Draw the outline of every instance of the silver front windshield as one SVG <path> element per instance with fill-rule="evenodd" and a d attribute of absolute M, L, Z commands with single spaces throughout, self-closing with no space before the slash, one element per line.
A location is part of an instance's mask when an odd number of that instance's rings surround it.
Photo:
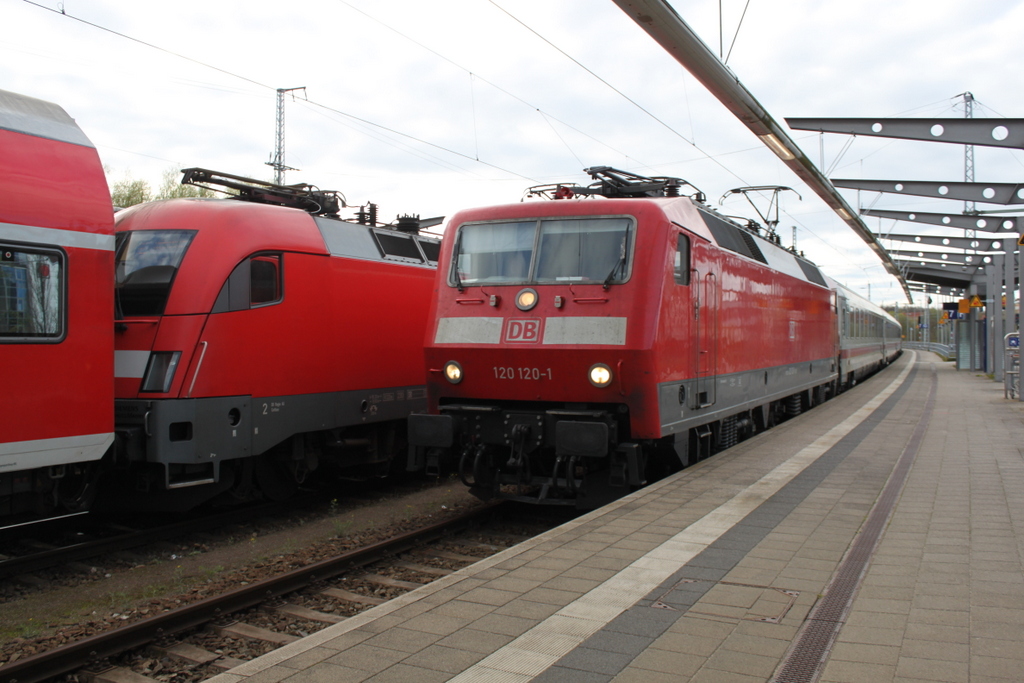
<path fill-rule="evenodd" d="M 183 230 L 122 231 L 116 234 L 116 255 L 115 300 L 122 316 L 162 315 L 176 274 L 195 232 Z"/>
<path fill-rule="evenodd" d="M 517 283 L 527 281 L 528 277 L 536 228 L 536 221 L 529 222 L 497 223 L 463 226 L 458 237 L 456 262 L 460 281 L 464 284 L 493 283 Z"/>
<path fill-rule="evenodd" d="M 618 283 L 627 280 L 631 255 L 632 219 L 627 217 L 604 217 L 600 218 L 578 218 L 463 225 L 458 234 L 454 260 L 457 270 L 450 279 L 451 285 L 550 283 Z"/>

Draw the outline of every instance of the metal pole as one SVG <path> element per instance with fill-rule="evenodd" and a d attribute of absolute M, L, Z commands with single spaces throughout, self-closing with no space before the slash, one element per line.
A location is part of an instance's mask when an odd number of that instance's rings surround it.
<path fill-rule="evenodd" d="M 1002 311 L 1003 313 L 1003 324 L 1005 333 L 1010 333 L 1015 329 L 1012 325 L 1015 295 L 1014 288 L 1014 249 L 1004 242 L 1005 255 L 1003 261 L 1003 279 L 1006 301 Z"/>
<path fill-rule="evenodd" d="M 992 262 L 985 267 L 986 291 L 986 296 L 984 300 L 986 304 L 985 311 L 985 325 L 986 335 L 985 372 L 994 374 L 995 340 L 994 320 L 995 316 L 997 290 L 995 272 Z"/>
<path fill-rule="evenodd" d="M 1004 272 L 1004 254 L 995 254 L 991 265 L 993 285 L 993 301 L 991 319 L 992 317 L 992 345 L 993 351 L 992 355 L 994 362 L 993 370 L 994 380 L 998 382 L 1003 382 L 1004 361 L 1003 344 L 1004 329 L 1003 322 L 1004 321 L 1002 295 L 1002 288 Z"/>
<path fill-rule="evenodd" d="M 977 320 L 977 308 L 971 307 L 968 315 L 969 325 L 969 359 L 967 366 L 971 371 L 975 371 L 979 370 L 979 359 L 978 346 L 979 340 Z M 970 296 L 972 297 L 978 294 L 978 287 L 976 283 L 972 282 L 970 286 Z"/>

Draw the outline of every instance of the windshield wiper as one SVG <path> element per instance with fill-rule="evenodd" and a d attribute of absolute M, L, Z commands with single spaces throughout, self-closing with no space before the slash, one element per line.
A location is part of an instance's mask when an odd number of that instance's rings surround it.
<path fill-rule="evenodd" d="M 460 293 L 464 292 L 464 289 L 459 272 L 459 265 L 458 261 L 460 253 L 462 238 L 464 233 L 460 230 L 455 244 L 453 250 L 452 260 L 455 283 Z"/>
<path fill-rule="evenodd" d="M 620 246 L 620 254 L 618 259 L 605 279 L 603 283 L 603 289 L 607 290 L 616 272 L 625 266 L 626 262 L 626 236 L 624 236 Z"/>

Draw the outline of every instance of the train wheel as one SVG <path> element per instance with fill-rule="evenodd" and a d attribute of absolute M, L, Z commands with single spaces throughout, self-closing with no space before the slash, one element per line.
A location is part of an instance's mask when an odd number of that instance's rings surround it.
<path fill-rule="evenodd" d="M 63 478 L 58 481 L 57 494 L 60 505 L 70 512 L 82 512 L 90 509 L 96 497 L 98 484 L 97 469 L 95 462 L 68 468 Z"/>
<path fill-rule="evenodd" d="M 296 493 L 298 485 L 289 465 L 289 461 L 292 450 L 292 440 L 290 439 L 254 458 L 254 471 L 256 483 L 264 496 L 273 501 L 280 501 L 285 500 Z"/>

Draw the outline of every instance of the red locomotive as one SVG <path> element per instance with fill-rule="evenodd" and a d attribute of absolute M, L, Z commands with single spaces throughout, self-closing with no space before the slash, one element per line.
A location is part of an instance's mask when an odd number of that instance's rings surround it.
<path fill-rule="evenodd" d="M 588 187 L 559 186 L 544 189 L 556 201 L 524 203 L 462 211 L 452 218 L 444 239 L 425 351 L 430 412 L 409 417 L 410 468 L 434 470 L 453 455 L 464 481 L 480 496 L 592 508 L 656 477 L 685 466 L 824 399 L 899 353 L 899 326 L 885 312 L 829 280 L 809 261 L 707 207 L 702 194 L 678 196 L 683 180 L 637 176 L 606 167 L 587 169 L 596 182 Z"/>
<path fill-rule="evenodd" d="M 117 214 L 116 290 L 116 426 L 120 444 L 115 464 L 124 488 L 145 492 L 144 502 L 158 506 L 188 507 L 226 491 L 241 499 L 259 494 L 283 498 L 321 464 L 337 464 L 360 476 L 386 473 L 395 453 L 405 453 L 405 417 L 426 405 L 421 349 L 440 241 L 418 234 L 416 217 L 401 218 L 397 229 L 376 226 L 375 212 L 361 212 L 358 222 L 338 219 L 339 197 L 304 186 L 279 186 L 202 169 L 186 169 L 183 183 L 227 187 L 240 194 L 232 199 L 176 199 L 137 205 Z"/>
<path fill-rule="evenodd" d="M 14 521 L 26 516 L 74 513 L 86 509 L 95 495 L 95 478 L 99 462 L 113 442 L 113 330 L 111 324 L 114 243 L 113 212 L 104 173 L 94 146 L 64 110 L 54 104 L 0 90 L 0 250 L 0 340 L 5 398 L 0 417 L 0 519 Z"/>

